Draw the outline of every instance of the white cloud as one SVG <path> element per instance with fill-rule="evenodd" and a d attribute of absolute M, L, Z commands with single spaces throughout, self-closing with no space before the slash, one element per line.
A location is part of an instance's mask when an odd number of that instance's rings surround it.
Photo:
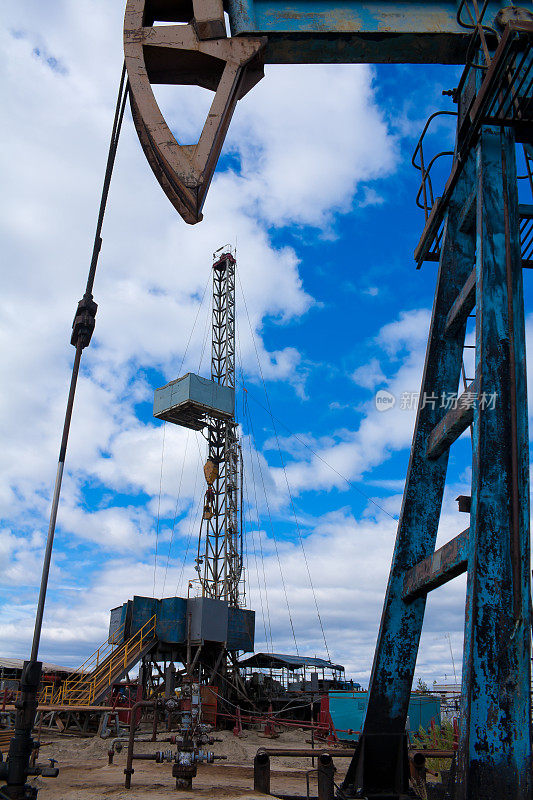
<path fill-rule="evenodd" d="M 378 384 L 383 383 L 386 379 L 379 362 L 377 358 L 372 358 L 370 362 L 359 367 L 351 375 L 353 381 L 358 385 L 364 388 L 371 390 L 375 389 Z"/>
<path fill-rule="evenodd" d="M 420 389 L 427 334 L 429 325 L 429 312 L 424 309 L 401 313 L 398 319 L 382 327 L 375 341 L 384 356 L 388 358 L 394 371 L 386 380 L 387 390 L 395 396 L 397 401 L 394 407 L 384 412 L 376 411 L 373 399 L 367 403 L 364 416 L 357 430 L 339 430 L 325 441 L 318 441 L 312 437 L 307 441 L 314 453 L 309 451 L 300 459 L 291 461 L 287 466 L 288 480 L 294 492 L 313 489 L 348 488 L 346 479 L 357 481 L 387 459 L 393 451 L 404 449 L 410 445 L 416 411 L 416 402 L 410 407 L 404 408 L 401 399 L 404 393 L 415 398 Z M 356 382 L 369 388 L 378 384 L 384 375 L 382 363 L 375 356 L 369 363 L 361 366 L 355 373 Z M 273 470 L 277 485 L 282 491 L 284 478 L 280 470 Z M 299 438 L 306 441 L 306 434 L 298 434 Z"/>
<path fill-rule="evenodd" d="M 237 288 L 237 319 L 243 368 L 253 378 L 259 375 L 252 332 L 256 339 L 264 379 L 289 381 L 303 398 L 306 372 L 296 347 L 268 352 L 261 335 L 267 317 L 285 324 L 307 312 L 313 303 L 298 274 L 299 258 L 291 247 L 273 247 L 264 222 L 328 224 L 332 209 L 348 208 L 360 182 L 394 166 L 394 146 L 372 97 L 372 70 L 348 66 L 335 71 L 336 90 L 343 96 L 347 118 L 358 118 L 355 136 L 340 119 L 330 87 L 331 67 L 271 69 L 268 78 L 241 104 L 232 128 L 229 146 L 241 155 L 245 179 L 228 170 L 215 176 L 202 225 L 192 229 L 182 224 L 152 177 L 128 118 L 124 125 L 104 230 L 104 243 L 94 292 L 99 305 L 94 342 L 84 357 L 72 428 L 68 466 L 80 479 L 98 478 L 115 491 L 128 487 L 156 494 L 159 441 L 155 426 L 139 423 L 134 403 L 149 399 L 151 388 L 138 374 L 139 367 L 160 368 L 169 379 L 175 377 L 210 271 L 210 255 L 215 245 L 231 237 L 238 241 L 240 282 Z M 93 25 L 86 27 L 86 9 L 60 2 L 52 14 L 39 14 L 23 4 L 8 4 L 3 8 L 4 104 L 12 140 L 2 151 L 6 203 L 2 218 L 5 262 L 18 266 L 6 272 L 0 310 L 2 317 L 3 382 L 11 388 L 0 400 L 0 417 L 8 423 L 3 451 L 0 496 L 7 517 L 35 513 L 44 519 L 53 475 L 72 353 L 68 344 L 70 320 L 83 287 L 100 186 L 120 62 L 122 10 L 94 0 L 90 3 Z M 193 96 L 188 86 L 166 91 L 165 102 L 178 120 L 196 119 L 204 110 L 203 90 Z M 199 370 L 206 313 L 202 311 L 182 369 Z M 316 107 L 316 86 L 326 88 L 319 114 Z M 184 495 L 189 498 L 193 479 L 187 467 Z M 22 415 L 31 408 L 31 425 L 20 425 Z M 183 437 L 174 433 L 174 445 L 179 447 Z"/>
<path fill-rule="evenodd" d="M 286 67 L 272 64 L 266 70 L 266 78 L 239 104 L 230 136 L 230 143 L 240 152 L 248 195 L 255 205 L 261 197 L 258 213 L 272 223 L 282 225 L 293 224 L 330 225 L 333 211 L 348 211 L 361 182 L 386 176 L 394 169 L 396 158 L 395 145 L 373 96 L 373 69 L 365 65 L 310 65 Z M 378 197 L 373 190 L 366 188 L 363 203 L 376 202 Z"/>
<path fill-rule="evenodd" d="M 377 338 L 377 343 L 382 346 L 389 356 L 397 357 L 400 352 L 405 349 L 420 351 L 426 344 L 429 330 L 430 314 L 425 308 L 411 311 L 402 311 L 397 319 L 385 325 L 380 331 Z M 415 388 L 419 388 L 419 381 Z"/>
<path fill-rule="evenodd" d="M 272 228 L 318 226 L 320 235 L 330 235 L 338 214 L 381 199 L 371 182 L 395 170 L 396 144 L 373 97 L 373 70 L 365 66 L 269 68 L 267 77 L 238 107 L 226 149 L 241 162 L 242 176 L 229 169 L 215 176 L 201 225 L 190 229 L 176 216 L 146 163 L 128 117 L 125 121 L 103 234 L 104 242 L 95 289 L 99 308 L 94 341 L 84 356 L 73 421 L 41 652 L 44 659 L 75 664 L 106 636 L 109 609 L 136 593 L 152 594 L 154 583 L 153 547 L 160 513 L 156 591 L 184 592 L 193 568 L 204 442 L 195 435 L 167 425 L 162 473 L 163 425 L 140 418 L 139 404 L 150 403 L 154 369 L 171 379 L 181 371 L 208 369 L 203 345 L 209 310 L 199 304 L 210 276 L 211 251 L 229 239 L 238 245 L 239 273 L 247 308 L 237 283 L 237 320 L 240 356 L 247 380 L 259 380 L 253 331 L 265 380 L 289 383 L 305 398 L 308 361 L 290 339 L 291 325 L 318 308 L 301 276 L 298 250 L 278 243 Z M 68 344 L 72 316 L 84 285 L 121 61 L 122 6 L 91 0 L 85 4 L 58 2 L 47 8 L 13 2 L 2 7 L 4 112 L 10 123 L 1 157 L 5 188 L 2 215 L 4 270 L 0 312 L 1 380 L 10 389 L 0 397 L 3 446 L 0 458 L 0 507 L 5 521 L 0 538 L 2 581 L 20 593 L 6 595 L 0 626 L 3 654 L 25 655 L 30 638 L 50 499 L 73 350 Z M 347 508 L 329 514 L 301 515 L 306 551 L 332 655 L 363 679 L 368 678 L 396 525 L 381 512 L 355 520 Z M 370 408 L 358 429 L 302 437 L 342 474 L 355 479 L 409 443 L 413 416 L 396 410 L 378 418 Z M 385 355 L 398 360 L 391 374 L 380 361 L 361 367 L 356 374 L 369 388 L 386 373 L 389 390 L 418 389 L 428 316 L 424 311 L 408 313 L 382 330 L 378 342 Z M 298 543 L 280 540 L 277 545 L 301 650 L 323 653 L 323 644 Z M 251 538 L 264 557 L 271 623 L 277 649 L 293 650 L 276 550 L 270 527 L 263 518 Z M 190 140 L 206 115 L 206 93 L 183 87 L 157 90 L 174 130 Z M 324 463 L 293 443 L 288 472 L 292 491 L 319 490 L 345 485 Z M 258 453 L 271 510 L 283 520 L 287 497 L 281 474 Z M 275 324 L 287 330 L 287 346 L 268 347 L 268 326 Z M 379 501 L 387 511 L 397 513 L 399 497 Z M 251 586 L 251 604 L 260 607 L 257 588 Z M 197 316 L 196 326 L 181 367 L 186 344 Z M 181 482 L 174 533 L 171 525 Z"/>

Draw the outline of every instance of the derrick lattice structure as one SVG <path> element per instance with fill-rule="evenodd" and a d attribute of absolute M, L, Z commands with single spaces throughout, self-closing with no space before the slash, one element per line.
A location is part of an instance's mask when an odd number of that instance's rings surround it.
<path fill-rule="evenodd" d="M 242 521 L 240 500 L 242 487 L 242 454 L 233 410 L 230 420 L 208 416 L 208 459 L 205 469 L 205 475 L 208 485 L 199 540 L 197 566 L 202 588 L 202 596 L 226 601 L 232 606 L 238 606 L 241 599 L 240 590 L 243 570 L 242 557 Z M 213 269 L 212 348 L 211 363 L 211 381 L 235 389 L 235 259 L 229 251 L 214 260 Z"/>

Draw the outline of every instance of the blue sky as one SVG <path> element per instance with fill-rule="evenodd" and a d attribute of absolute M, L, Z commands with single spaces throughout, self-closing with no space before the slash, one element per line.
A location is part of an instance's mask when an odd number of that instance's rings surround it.
<path fill-rule="evenodd" d="M 76 666 L 105 638 L 109 609 L 136 594 L 152 594 L 156 540 L 155 594 L 183 593 L 193 572 L 203 446 L 197 436 L 167 425 L 163 454 L 163 426 L 150 416 L 153 388 L 188 370 L 208 375 L 208 361 L 200 358 L 210 308 L 199 303 L 210 274 L 212 252 L 226 242 L 236 245 L 240 280 L 237 287 L 238 354 L 255 431 L 240 413 L 247 457 L 249 602 L 257 610 L 256 648 L 265 649 L 265 629 L 277 652 L 294 651 L 283 584 L 288 594 L 298 647 L 303 654 L 326 654 L 299 542 L 300 529 L 331 656 L 364 684 L 368 681 L 407 464 L 415 412 L 399 408 L 380 414 L 373 403 L 376 390 L 386 388 L 396 394 L 418 392 L 436 273 L 433 263 L 416 272 L 412 255 L 424 221 L 414 202 L 418 177 L 409 160 L 427 115 L 453 104 L 440 93 L 456 85 L 458 71 L 455 67 L 382 65 L 375 67 L 268 67 L 265 79 L 239 104 L 199 226 L 187 227 L 175 213 L 148 168 L 127 113 L 113 181 L 95 294 L 99 307 L 94 342 L 85 354 L 72 430 L 41 649 L 42 659 Z M 28 652 L 72 352 L 69 331 L 75 304 L 83 292 L 121 60 L 122 3 L 90 0 L 82 5 L 57 2 L 51 11 L 29 2 L 4 4 L 1 14 L 3 96 L 9 124 L 1 157 L 6 190 L 1 221 L 5 245 L 1 313 L 3 396 L 0 407 L 4 445 L 1 461 L 0 592 L 0 654 L 24 657 Z M 416 674 L 431 682 L 453 676 L 449 635 L 456 668 L 460 670 L 465 581 L 459 579 L 430 598 Z M 180 141 L 192 140 L 205 118 L 209 93 L 187 87 L 159 88 L 155 94 Z M 453 447 L 440 538 L 444 542 L 467 526 L 453 502 L 458 493 L 469 493 L 470 442 L 466 436 Z M 294 517 L 256 358 L 257 347 L 298 520 Z M 429 146 L 450 149 L 450 128 L 442 124 Z"/>

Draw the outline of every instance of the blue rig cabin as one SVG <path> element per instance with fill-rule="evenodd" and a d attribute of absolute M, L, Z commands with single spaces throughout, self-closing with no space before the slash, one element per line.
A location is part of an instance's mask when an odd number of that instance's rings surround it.
<path fill-rule="evenodd" d="M 224 646 L 227 651 L 253 652 L 255 629 L 255 611 L 233 607 L 225 601 L 202 597 L 181 598 L 173 597 L 159 599 L 135 595 L 132 599 L 111 610 L 109 633 L 110 638 L 122 628 L 120 637 L 124 642 L 131 638 L 155 616 L 155 641 L 151 655 L 154 660 L 169 661 L 182 660 L 187 643 L 194 647 Z"/>

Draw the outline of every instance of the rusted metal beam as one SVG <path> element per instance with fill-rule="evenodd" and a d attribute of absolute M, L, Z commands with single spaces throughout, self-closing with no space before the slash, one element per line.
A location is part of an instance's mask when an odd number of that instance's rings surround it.
<path fill-rule="evenodd" d="M 451 758 L 455 755 L 456 751 L 452 749 L 438 749 L 434 748 L 422 749 L 415 749 L 409 749 L 409 755 L 412 757 L 417 755 L 421 755 L 427 758 Z"/>
<path fill-rule="evenodd" d="M 448 314 L 445 327 L 445 335 L 451 336 L 455 334 L 462 325 L 465 324 L 468 317 L 475 305 L 476 289 L 476 272 L 474 268 L 470 274 Z"/>
<path fill-rule="evenodd" d="M 423 262 L 427 260 L 434 260 L 433 258 L 429 258 L 428 254 L 440 228 L 444 214 L 444 205 L 441 198 L 436 198 L 422 233 L 418 244 L 414 252 L 414 258 L 417 264 L 417 268 L 420 268 Z M 452 175 L 455 168 L 457 172 L 462 168 L 455 160 L 452 169 Z M 450 181 L 448 180 L 446 186 L 447 189 Z"/>
<path fill-rule="evenodd" d="M 455 800 L 479 800 L 483 798 L 508 798 L 528 800 L 532 797 L 531 758 L 531 661 L 529 487 L 529 448 L 526 384 L 524 303 L 518 217 L 515 141 L 512 132 L 484 127 L 477 148 L 477 335 L 476 366 L 480 393 L 491 393 L 497 398 L 493 408 L 478 403 L 474 409 L 471 519 L 464 650 L 463 655 L 462 707 Z"/>
<path fill-rule="evenodd" d="M 468 545 L 469 529 L 466 529 L 456 537 L 417 564 L 407 572 L 404 581 L 404 592 L 403 596 L 405 600 L 411 600 L 424 595 L 466 571 L 468 563 Z"/>
<path fill-rule="evenodd" d="M 341 788 L 347 797 L 354 797 L 361 788 L 367 796 L 380 793 L 399 795 L 407 793 L 408 769 L 405 726 L 424 615 L 426 599 L 423 595 L 407 602 L 404 597 L 405 565 L 416 564 L 434 553 L 447 469 L 448 452 L 438 459 L 427 459 L 427 440 L 439 421 L 441 396 L 455 392 L 459 383 L 463 349 L 463 336 L 445 337 L 444 332 L 448 312 L 468 277 L 474 260 L 475 242 L 472 236 L 461 231 L 458 226 L 458 219 L 471 189 L 475 160 L 471 158 L 461 174 L 449 207 L 440 260 L 438 280 L 424 368 L 419 405 L 393 559 L 384 604 L 371 677 L 363 732 Z M 434 403 L 426 401 L 429 394 L 439 399 Z"/>
<path fill-rule="evenodd" d="M 266 748 L 260 747 L 256 753 L 264 753 L 271 757 L 317 757 L 324 754 L 328 754 L 334 757 L 342 757 L 340 758 L 352 757 L 355 751 L 355 747 L 351 748 L 318 748 L 314 749 L 310 748 Z"/>
<path fill-rule="evenodd" d="M 269 63 L 378 63 L 383 62 L 464 63 L 469 32 L 457 21 L 457 4 L 452 0 L 427 0 L 423 3 L 391 0 L 385 3 L 374 4 L 359 0 L 299 0 L 295 3 L 284 0 L 228 0 L 227 5 L 232 35 L 268 35 L 267 56 Z M 500 6 L 494 3 L 494 14 Z"/>
<path fill-rule="evenodd" d="M 477 399 L 477 384 L 474 380 L 461 396 L 455 399 L 455 407 L 451 408 L 432 430 L 428 437 L 426 454 L 428 459 L 433 460 L 438 459 L 465 430 L 473 423 L 474 409 Z"/>

